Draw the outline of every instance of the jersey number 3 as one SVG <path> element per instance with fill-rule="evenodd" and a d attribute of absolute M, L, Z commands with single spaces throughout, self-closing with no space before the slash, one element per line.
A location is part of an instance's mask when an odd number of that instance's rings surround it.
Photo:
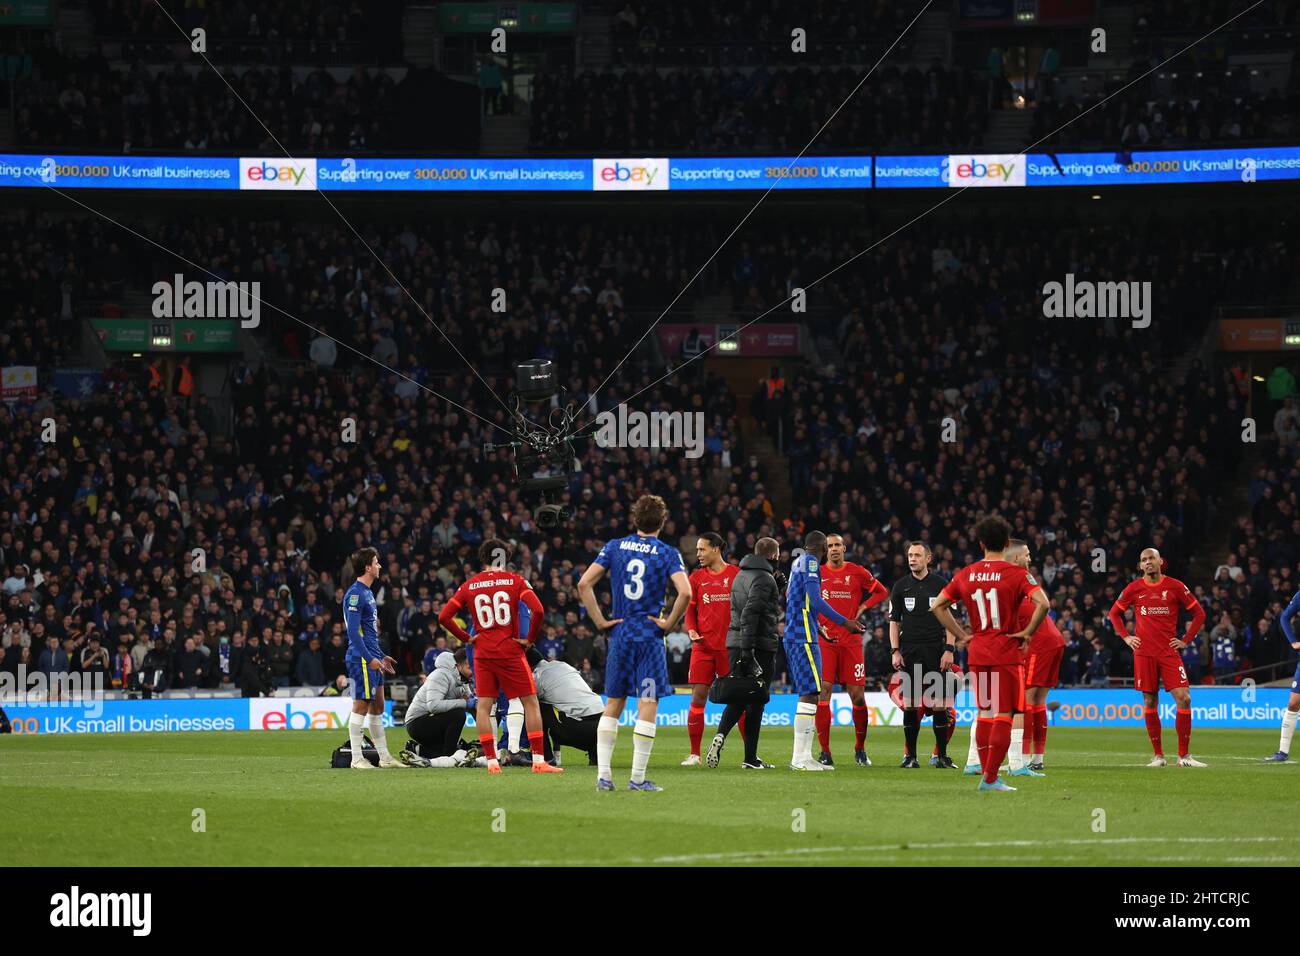
<path fill-rule="evenodd" d="M 635 558 L 628 561 L 625 568 L 628 578 L 624 585 L 624 596 L 631 601 L 635 601 L 641 598 L 644 592 L 644 584 L 643 577 L 645 570 L 645 562 L 641 559 Z"/>

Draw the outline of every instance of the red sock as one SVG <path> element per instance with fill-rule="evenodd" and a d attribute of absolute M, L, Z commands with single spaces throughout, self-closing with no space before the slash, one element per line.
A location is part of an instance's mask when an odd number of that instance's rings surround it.
<path fill-rule="evenodd" d="M 855 730 L 855 749 L 860 750 L 864 749 L 869 723 L 869 709 L 865 705 L 852 707 L 852 714 Z"/>
<path fill-rule="evenodd" d="M 695 756 L 700 756 L 701 742 L 704 730 L 704 707 L 690 706 L 688 713 L 688 721 L 687 725 L 690 742 L 690 753 Z"/>
<path fill-rule="evenodd" d="M 997 782 L 1000 767 L 1008 752 L 1010 745 L 1012 722 L 1010 715 L 1000 715 L 991 722 L 992 725 L 988 732 L 987 757 L 982 764 L 984 780 L 989 783 Z"/>
<path fill-rule="evenodd" d="M 988 768 L 989 744 L 993 721 L 991 718 L 977 717 L 975 727 L 975 736 L 977 748 L 977 752 L 982 768 Z"/>
<path fill-rule="evenodd" d="M 740 716 L 737 723 L 737 727 L 739 731 L 742 741 L 745 737 L 746 733 L 746 719 L 747 711 L 743 711 Z"/>
<path fill-rule="evenodd" d="M 829 738 L 831 723 L 831 714 L 829 702 L 818 701 L 815 719 L 815 723 L 817 735 L 822 751 L 829 752 L 830 748 Z"/>
<path fill-rule="evenodd" d="M 544 760 L 545 747 L 543 731 L 539 730 L 537 731 L 529 731 L 527 735 L 534 764 Z"/>
<path fill-rule="evenodd" d="M 1190 709 L 1177 709 L 1176 714 L 1176 728 L 1178 741 L 1179 758 L 1188 756 L 1192 725 L 1192 714 Z"/>
<path fill-rule="evenodd" d="M 1154 754 L 1158 756 L 1163 756 L 1161 737 L 1161 724 L 1158 709 L 1154 707 L 1145 711 L 1144 716 L 1147 732 L 1150 739 Z"/>
<path fill-rule="evenodd" d="M 497 759 L 496 748 L 496 742 L 494 737 L 491 733 L 480 735 L 479 739 L 484 755 L 489 761 Z"/>
<path fill-rule="evenodd" d="M 1045 752 L 1045 744 L 1047 733 L 1047 710 L 1045 705 L 1037 705 L 1032 712 L 1033 724 L 1033 753 L 1042 756 Z"/>

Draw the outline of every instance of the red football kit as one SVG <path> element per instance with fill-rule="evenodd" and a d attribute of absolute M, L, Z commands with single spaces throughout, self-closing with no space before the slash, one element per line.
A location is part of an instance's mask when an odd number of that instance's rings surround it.
<path fill-rule="evenodd" d="M 973 633 L 968 652 L 968 667 L 973 676 L 977 706 L 981 712 L 994 711 L 997 717 L 978 716 L 975 728 L 976 744 L 985 784 L 994 784 L 998 779 L 999 769 L 1010 745 L 1012 713 L 1025 707 L 1021 676 L 1025 646 L 1009 635 L 1023 629 L 1015 627 L 1021 605 L 1040 586 L 1026 569 L 1000 559 L 984 559 L 957 572 L 941 594 L 954 602 L 962 602 L 967 610 Z"/>
<path fill-rule="evenodd" d="M 1112 606 L 1109 617 L 1117 635 L 1129 634 L 1123 616 L 1130 607 L 1134 608 L 1134 633 L 1140 644 L 1134 651 L 1134 673 L 1136 690 L 1151 693 L 1157 692 L 1161 683 L 1168 689 L 1188 686 L 1189 682 L 1179 651 L 1170 646 L 1170 641 L 1175 638 L 1180 611 L 1185 608 L 1192 614 L 1183 641 L 1190 642 L 1200 630 L 1206 618 L 1205 611 L 1184 583 L 1163 574 L 1155 584 L 1148 583 L 1144 576 L 1130 583 Z"/>
<path fill-rule="evenodd" d="M 965 604 L 973 632 L 968 652 L 968 668 L 975 677 L 977 704 L 981 710 L 993 709 L 1001 715 L 1024 708 L 1019 669 L 1025 660 L 1022 642 L 1008 636 L 1022 629 L 1016 627 L 1021 605 L 1040 585 L 1026 569 L 999 559 L 986 559 L 959 570 L 941 593 L 954 602 Z"/>
<path fill-rule="evenodd" d="M 865 610 L 874 607 L 888 598 L 889 592 L 867 569 L 855 563 L 847 562 L 838 568 L 823 563 L 821 570 L 822 597 L 831 607 L 850 620 L 857 617 L 865 599 Z M 824 617 L 819 617 L 819 623 L 824 626 L 831 640 L 819 638 L 823 682 L 830 683 L 865 685 L 865 674 L 862 635 L 856 634 Z"/>
<path fill-rule="evenodd" d="M 716 572 L 700 567 L 689 576 L 692 596 L 685 613 L 685 626 L 688 632 L 694 630 L 699 634 L 701 639 L 692 643 L 688 679 L 690 684 L 711 684 L 716 677 L 727 676 L 730 668 L 726 642 L 730 619 L 732 585 L 739 571 L 737 566 L 728 564 Z"/>
<path fill-rule="evenodd" d="M 1026 687 L 1041 687 L 1054 688 L 1059 682 L 1059 672 L 1066 641 L 1049 615 L 1044 618 L 1033 634 L 1025 659 L 1024 683 Z M 1021 604 L 1014 628 L 1017 632 L 1024 629 L 1031 619 L 1035 605 L 1031 599 L 1025 598 Z"/>
<path fill-rule="evenodd" d="M 519 638 L 518 604 L 522 600 L 530 612 L 530 630 L 526 638 L 531 644 L 540 631 L 543 618 L 543 608 L 534 591 L 522 576 L 508 570 L 488 569 L 478 573 L 463 583 L 439 614 L 439 622 L 464 643 L 472 639 L 454 620 L 454 615 L 465 607 L 474 622 L 475 632 L 473 637 L 475 692 L 477 697 L 496 698 L 501 691 L 510 699 L 536 694 L 536 689 L 531 670 L 527 664 Z"/>
<path fill-rule="evenodd" d="M 1200 630 L 1206 618 L 1206 612 L 1182 581 L 1163 575 L 1154 583 L 1147 582 L 1145 575 L 1127 586 L 1110 610 L 1109 618 L 1117 635 L 1128 634 L 1123 615 L 1130 607 L 1134 608 L 1134 633 L 1140 644 L 1134 650 L 1134 668 L 1135 686 L 1138 691 L 1156 694 L 1162 682 L 1166 689 L 1185 688 L 1189 683 L 1180 653 L 1169 644 L 1176 636 L 1179 612 L 1185 608 L 1192 614 L 1183 641 L 1191 642 Z M 1188 757 L 1192 724 L 1191 707 L 1179 708 L 1176 713 L 1179 758 Z M 1146 728 L 1155 755 L 1163 758 L 1162 731 L 1158 708 L 1152 707 L 1144 713 Z"/>

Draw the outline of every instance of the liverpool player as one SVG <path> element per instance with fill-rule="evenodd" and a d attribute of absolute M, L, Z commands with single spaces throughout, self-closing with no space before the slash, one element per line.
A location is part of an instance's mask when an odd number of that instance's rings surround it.
<path fill-rule="evenodd" d="M 865 671 L 862 637 L 826 618 L 819 618 L 819 644 L 822 662 L 823 685 L 816 711 L 816 728 L 821 750 L 819 761 L 824 765 L 833 765 L 830 743 L 831 714 L 830 701 L 834 685 L 842 684 L 850 696 L 855 734 L 855 762 L 861 766 L 871 766 L 865 747 L 869 712 L 865 703 Z M 828 605 L 847 618 L 856 619 L 864 612 L 886 600 L 890 593 L 867 569 L 855 563 L 845 561 L 845 542 L 840 534 L 827 535 L 827 564 L 821 569 L 822 595 Z"/>
<path fill-rule="evenodd" d="M 720 535 L 709 532 L 697 538 L 696 555 L 700 567 L 690 575 L 691 599 L 685 614 L 685 623 L 691 642 L 691 654 L 688 677 L 692 692 L 687 724 L 691 750 L 682 766 L 698 766 L 701 762 L 700 750 L 704 727 L 705 705 L 709 688 L 715 678 L 727 675 L 730 671 L 729 656 L 725 646 L 730 620 L 731 588 L 739 568 L 724 561 L 724 542 Z"/>
<path fill-rule="evenodd" d="M 491 775 L 501 773 L 489 716 L 500 692 L 510 699 L 519 698 L 523 703 L 525 725 L 532 754 L 532 772 L 537 773 L 555 773 L 563 770 L 545 763 L 542 723 L 532 671 L 524 656 L 524 648 L 531 646 L 541 629 L 543 608 L 534 591 L 522 576 L 503 567 L 493 567 L 493 557 L 509 553 L 510 547 L 505 541 L 490 538 L 481 544 L 478 554 L 484 569 L 466 580 L 441 610 L 438 622 L 460 640 L 475 649 L 476 726 Z M 521 636 L 517 610 L 521 601 L 528 607 L 531 623 L 527 636 Z M 455 614 L 465 607 L 474 620 L 475 632 L 472 636 L 455 620 Z"/>
<path fill-rule="evenodd" d="M 1207 614 L 1183 582 L 1162 574 L 1164 562 L 1156 548 L 1147 548 L 1138 556 L 1142 576 L 1128 585 L 1110 609 L 1109 618 L 1116 633 L 1133 649 L 1135 686 L 1144 695 L 1144 716 L 1154 755 L 1148 767 L 1162 767 L 1168 764 L 1163 752 L 1158 704 L 1158 686 L 1162 683 L 1175 699 L 1179 756 L 1178 766 L 1205 767 L 1203 763 L 1189 756 L 1192 719 L 1188 678 L 1179 652 L 1196 637 L 1206 618 Z M 1182 640 L 1176 637 L 1179 613 L 1185 608 L 1192 614 Z M 1125 624 L 1124 613 L 1134 606 L 1135 633 L 1130 635 Z"/>
<path fill-rule="evenodd" d="M 1014 791 L 997 774 L 1009 747 L 1013 711 L 1023 708 L 1020 671 L 1024 650 L 1049 608 L 1048 598 L 1027 570 L 1005 560 L 1004 553 L 1010 538 L 1010 525 L 998 516 L 989 516 L 980 520 L 972 531 L 984 553 L 983 559 L 957 572 L 935 603 L 933 612 L 948 633 L 963 633 L 949 607 L 960 600 L 966 607 L 973 633 L 969 643 L 968 665 L 974 681 L 977 706 L 976 740 L 983 774 L 979 790 Z M 1027 626 L 1017 631 L 1012 629 L 1019 607 L 1026 596 L 1036 605 Z"/>
<path fill-rule="evenodd" d="M 1024 759 L 1020 767 L 1012 766 L 1011 775 L 1029 775 L 1042 774 L 1047 732 L 1047 696 L 1059 681 L 1059 672 L 1066 641 L 1049 615 L 1044 618 L 1032 634 L 1024 669 L 1024 724 L 1022 740 L 1015 740 L 1014 728 L 1010 752 L 1014 754 L 1019 744 Z M 1006 553 L 1007 560 L 1028 570 L 1031 558 L 1028 542 L 1013 538 Z M 1033 611 L 1033 604 L 1027 600 L 1020 605 L 1017 627 L 1027 627 Z"/>

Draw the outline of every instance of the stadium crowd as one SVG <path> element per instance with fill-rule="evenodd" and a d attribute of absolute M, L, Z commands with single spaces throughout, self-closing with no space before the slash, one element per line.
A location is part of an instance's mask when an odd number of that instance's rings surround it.
<path fill-rule="evenodd" d="M 663 72 L 647 69 L 541 73 L 533 82 L 531 148 L 543 151 L 596 150 L 798 151 L 810 141 L 863 78 L 859 69 L 759 68 L 751 69 L 685 69 Z M 974 72 L 934 65 L 924 70 L 883 65 L 858 91 L 816 140 L 817 150 L 844 149 L 856 151 L 979 147 L 986 122 L 985 80 Z"/>
<path fill-rule="evenodd" d="M 745 4 L 691 6 L 664 0 L 629 0 L 620 6 L 612 21 L 615 55 L 619 63 L 639 64 L 709 66 L 799 62 L 802 54 L 792 50 L 792 29 L 803 28 L 808 50 L 816 50 L 819 63 L 870 63 L 895 40 L 915 13 L 901 4 L 878 0 L 857 5 L 818 0 L 793 7 L 775 0 L 747 0 Z M 910 45 L 906 41 L 897 48 L 904 54 Z"/>
<path fill-rule="evenodd" d="M 1131 151 L 1148 148 L 1292 142 L 1300 135 L 1300 85 L 1293 81 L 1285 90 L 1274 86 L 1263 92 L 1252 90 L 1247 68 L 1232 71 L 1210 57 L 1188 53 L 1160 79 L 1153 77 L 1098 109 L 1091 109 L 1113 91 L 1099 90 L 1079 98 L 1059 92 L 1040 93 L 1033 115 L 1032 134 L 1035 142 L 1058 130 L 1045 145 L 1078 148 L 1117 148 Z M 1130 72 L 1135 78 L 1153 65 L 1139 60 Z"/>
<path fill-rule="evenodd" d="M 1029 542 L 1068 638 L 1065 681 L 1103 684 L 1128 668 L 1103 616 L 1147 543 L 1158 546 L 1181 577 L 1216 517 L 1218 483 L 1241 458 L 1242 377 L 1192 364 L 1180 390 L 1165 387 L 1171 363 L 1201 336 L 1214 305 L 1247 291 L 1259 303 L 1283 295 L 1292 277 L 1295 239 L 1239 215 L 1202 216 L 1193 224 L 1162 217 L 1120 228 L 1038 219 L 927 224 L 842 271 L 817 294 L 810 329 L 836 366 L 759 391 L 750 409 L 788 453 L 794 512 L 778 523 L 765 470 L 741 439 L 736 400 L 720 379 L 683 372 L 651 388 L 633 407 L 703 411 L 708 431 L 704 457 L 586 445 L 569 496 L 574 518 L 562 531 L 537 528 L 530 499 L 511 486 L 507 453 L 482 448 L 504 438 L 505 411 L 348 233 L 314 223 L 180 218 L 140 231 L 231 276 L 261 278 L 263 298 L 335 337 L 339 345 L 266 308 L 259 337 L 281 361 L 232 369 L 230 432 L 205 397 L 182 398 L 120 369 L 85 401 L 43 391 L 33 406 L 5 406 L 0 561 L 2 667 L 89 668 L 148 689 L 232 683 L 253 694 L 281 685 L 337 685 L 347 556 L 363 543 L 381 551 L 381 631 L 405 674 L 417 674 L 439 639 L 435 617 L 485 535 L 508 537 L 547 610 L 542 651 L 569 660 L 599 689 L 603 646 L 576 598 L 577 577 L 605 539 L 626 533 L 628 504 L 642 491 L 663 494 L 672 515 L 663 535 L 691 558 L 694 535 L 715 529 L 738 558 L 769 529 L 791 549 L 808 527 L 844 532 L 852 555 L 888 583 L 899 577 L 907 539 L 931 542 L 939 571 L 951 572 L 975 556 L 966 528 L 979 510 L 998 509 Z M 521 215 L 486 227 L 451 216 L 410 226 L 362 223 L 363 235 L 479 371 L 503 395 L 511 362 L 540 354 L 557 360 L 582 410 L 610 407 L 660 377 L 640 352 L 591 404 L 591 394 L 643 328 L 630 317 L 654 312 L 712 247 L 708 228 L 548 221 Z M 1256 510 L 1233 541 L 1236 567 L 1189 583 L 1210 612 L 1199 674 L 1286 658 L 1275 617 L 1295 586 L 1296 446 L 1281 441 L 1251 490 Z M 0 267 L 0 280 L 36 290 L 5 319 L 1 341 L 7 363 L 58 362 L 71 337 L 52 344 L 23 325 L 72 279 L 71 270 L 116 240 L 94 221 L 71 223 L 17 216 Z M 779 302 L 789 284 L 872 236 L 803 223 L 799 229 L 758 225 L 739 234 L 716 281 L 746 307 Z M 1074 269 L 1101 278 L 1151 276 L 1159 309 L 1149 330 L 1119 322 L 1042 319 L 1041 285 Z M 173 268 L 154 248 L 120 245 L 127 287 Z M 873 685 L 888 676 L 883 618 L 872 611 L 866 664 Z M 682 679 L 688 650 L 677 633 L 667 640 L 675 679 Z M 492 287 L 506 287 L 510 311 L 497 316 L 486 302 Z M 57 441 L 41 441 L 45 418 L 56 419 Z M 344 440 L 345 418 L 356 421 L 355 441 Z M 1300 433 L 1283 414 L 1273 428 Z M 109 275 L 81 279 L 98 291 Z"/>

